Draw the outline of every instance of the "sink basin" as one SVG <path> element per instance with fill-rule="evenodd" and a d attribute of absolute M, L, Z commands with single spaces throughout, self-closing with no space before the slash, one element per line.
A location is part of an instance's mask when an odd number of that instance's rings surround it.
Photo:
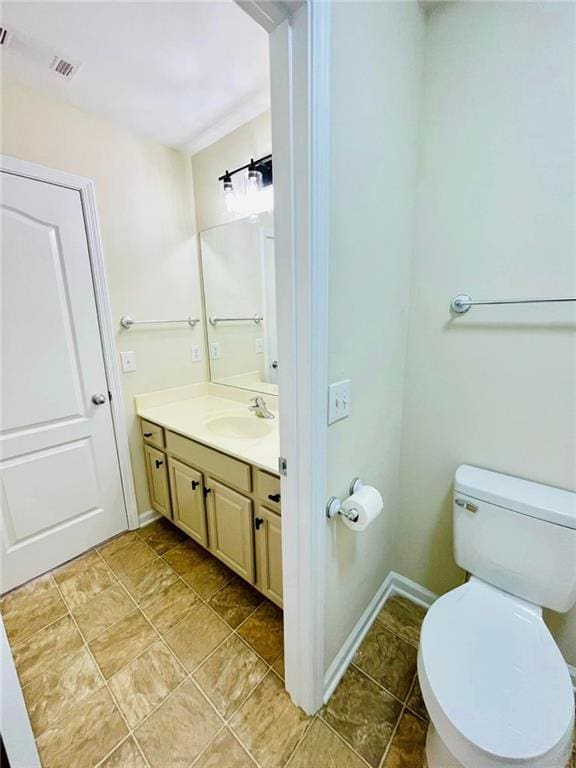
<path fill-rule="evenodd" d="M 244 439 L 252 439 L 266 436 L 271 433 L 273 421 L 264 419 L 251 415 L 228 415 L 215 417 L 206 421 L 205 425 L 208 430 L 216 434 L 226 437 Z"/>

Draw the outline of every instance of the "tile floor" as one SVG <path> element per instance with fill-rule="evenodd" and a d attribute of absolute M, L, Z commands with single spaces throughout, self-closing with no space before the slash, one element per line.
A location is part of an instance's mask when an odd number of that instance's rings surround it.
<path fill-rule="evenodd" d="M 1 608 L 44 768 L 317 768 L 423 768 L 427 715 L 416 677 L 416 654 L 424 609 L 397 595 L 387 601 L 330 701 L 313 719 L 293 705 L 283 687 L 282 612 L 172 525 L 162 520 L 140 530 L 122 535 L 1 598 Z"/>

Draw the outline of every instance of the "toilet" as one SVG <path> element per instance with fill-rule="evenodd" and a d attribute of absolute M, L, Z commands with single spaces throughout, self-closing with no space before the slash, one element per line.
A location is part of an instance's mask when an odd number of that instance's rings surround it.
<path fill-rule="evenodd" d="M 429 768 L 564 768 L 569 763 L 574 724 L 574 692 L 566 663 L 542 617 L 543 607 L 565 613 L 576 603 L 576 494 L 463 464 L 456 471 L 453 504 L 454 551 L 457 564 L 471 575 L 468 582 L 440 597 L 428 611 L 422 627 L 418 659 L 418 677 L 431 722 L 427 733 L 426 752 Z"/>

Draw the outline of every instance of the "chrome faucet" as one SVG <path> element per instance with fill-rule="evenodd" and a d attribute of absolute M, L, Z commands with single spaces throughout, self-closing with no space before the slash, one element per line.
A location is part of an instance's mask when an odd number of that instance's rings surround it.
<path fill-rule="evenodd" d="M 249 410 L 253 412 L 257 417 L 269 419 L 274 419 L 275 415 L 269 411 L 264 400 L 262 396 L 257 396 L 251 399 L 252 405 L 249 406 Z"/>

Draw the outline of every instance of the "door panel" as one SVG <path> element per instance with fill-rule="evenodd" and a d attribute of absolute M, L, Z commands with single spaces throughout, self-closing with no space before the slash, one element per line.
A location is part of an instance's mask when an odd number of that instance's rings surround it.
<path fill-rule="evenodd" d="M 168 480 L 168 473 L 166 463 L 166 455 L 162 452 L 147 444 L 144 446 L 146 467 L 148 476 L 151 504 L 153 508 L 165 516 L 171 519 L 171 507 Z"/>
<path fill-rule="evenodd" d="M 170 457 L 169 462 L 169 473 L 172 502 L 173 520 L 195 540 L 204 546 L 208 547 L 208 541 L 203 477 L 200 472 Z"/>
<path fill-rule="evenodd" d="M 233 570 L 249 582 L 254 583 L 254 550 L 252 501 L 211 478 L 206 478 L 208 520 L 210 550 Z"/>
<path fill-rule="evenodd" d="M 9 589 L 75 556 L 127 527 L 126 517 L 104 365 L 80 192 L 2 171 L 1 223 L 2 227 L 2 335 L 0 461 L 3 501 L 2 552 L 2 590 Z M 94 405 L 92 395 L 103 393 L 107 397 L 104 405 Z"/>
<path fill-rule="evenodd" d="M 270 599 L 282 608 L 283 605 L 282 556 L 282 545 L 281 520 L 280 516 L 262 507 L 258 507 L 255 524 L 256 532 L 257 570 L 258 584 L 263 593 Z"/>

